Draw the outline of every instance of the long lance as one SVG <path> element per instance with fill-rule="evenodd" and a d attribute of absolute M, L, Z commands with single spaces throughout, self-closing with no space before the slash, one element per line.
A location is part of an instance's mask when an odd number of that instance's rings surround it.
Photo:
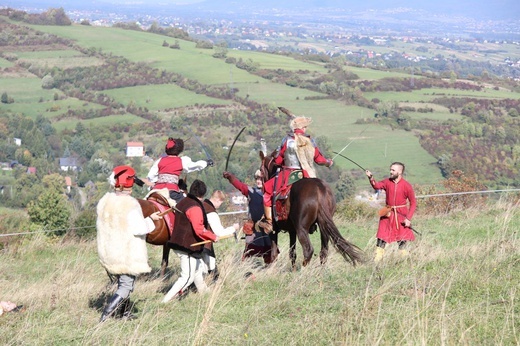
<path fill-rule="evenodd" d="M 340 156 L 342 152 L 355 141 L 356 138 L 353 139 L 344 147 L 337 153 L 336 154 L 332 159 L 334 160 L 339 154 Z M 360 132 L 358 136 L 359 136 L 363 133 L 368 129 L 368 126 Z"/>
<path fill-rule="evenodd" d="M 226 161 L 225 167 L 225 171 L 227 171 L 229 161 L 232 150 L 237 140 L 241 134 L 245 129 L 247 127 L 243 127 L 237 135 L 234 140 L 229 150 Z"/>
<path fill-rule="evenodd" d="M 367 170 L 360 165 L 354 161 L 347 157 L 339 153 L 335 152 L 332 152 L 348 160 L 356 165 L 363 170 L 365 171 Z"/>
<path fill-rule="evenodd" d="M 196 246 L 205 244 L 213 242 L 212 240 L 204 240 L 206 241 L 202 241 L 191 244 L 190 246 Z M 225 235 L 219 238 L 220 240 L 229 238 L 234 237 L 236 237 L 236 233 L 233 234 Z"/>

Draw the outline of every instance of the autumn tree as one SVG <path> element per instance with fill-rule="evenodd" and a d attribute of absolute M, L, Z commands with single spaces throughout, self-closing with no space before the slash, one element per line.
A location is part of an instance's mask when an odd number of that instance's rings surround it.
<path fill-rule="evenodd" d="M 64 192 L 64 178 L 58 174 L 46 175 L 42 180 L 42 184 L 45 190 L 35 199 L 28 203 L 27 209 L 33 228 L 42 228 L 48 230 L 57 230 L 53 235 L 63 235 L 69 227 L 69 221 L 71 214 L 71 210 L 67 201 L 67 197 Z"/>

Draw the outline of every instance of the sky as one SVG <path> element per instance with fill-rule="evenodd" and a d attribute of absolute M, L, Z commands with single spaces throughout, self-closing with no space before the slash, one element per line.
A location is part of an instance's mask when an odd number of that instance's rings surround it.
<path fill-rule="evenodd" d="M 157 7 L 184 7 L 195 6 L 201 10 L 206 9 L 210 10 L 225 11 L 237 10 L 245 13 L 249 11 L 268 10 L 275 8 L 296 9 L 303 11 L 311 11 L 318 7 L 333 7 L 354 12 L 372 9 L 383 10 L 390 8 L 404 7 L 424 10 L 435 14 L 454 15 L 463 15 L 480 19 L 499 19 L 520 20 L 520 0 L 493 0 L 489 1 L 475 0 L 367 0 L 360 1 L 356 0 L 157 0 L 97 0 L 93 1 L 77 0 L 1 0 L 0 6 L 17 8 L 28 7 L 46 8 L 53 7 L 62 7 L 66 10 L 77 8 L 89 8 L 104 7 L 108 4 L 116 6 L 130 5 L 135 7 L 155 5 Z"/>

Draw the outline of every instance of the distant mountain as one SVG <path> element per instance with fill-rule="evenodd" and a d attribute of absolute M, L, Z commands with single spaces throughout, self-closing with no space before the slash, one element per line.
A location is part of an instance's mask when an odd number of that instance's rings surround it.
<path fill-rule="evenodd" d="M 200 9 L 213 10 L 224 12 L 235 11 L 256 11 L 261 10 L 266 11 L 270 9 L 299 9 L 303 11 L 310 11 L 320 8 L 335 8 L 345 10 L 352 12 L 361 12 L 370 10 L 383 11 L 400 8 L 407 8 L 425 11 L 438 15 L 451 15 L 471 17 L 477 19 L 503 19 L 520 20 L 520 1 L 514 0 L 496 0 L 492 1 L 470 0 L 447 0 L 427 1 L 405 0 L 371 0 L 359 1 L 337 0 L 230 0 L 207 0 L 191 6 L 196 6 Z"/>
<path fill-rule="evenodd" d="M 102 10 L 110 9 L 115 12 L 130 9 L 137 10 L 144 14 L 149 10 L 161 9 L 168 12 L 186 13 L 206 15 L 208 13 L 230 13 L 239 14 L 246 17 L 260 13 L 276 12 L 276 10 L 289 10 L 305 12 L 312 12 L 319 8 L 333 8 L 352 13 L 358 13 L 368 11 L 383 11 L 390 13 L 400 8 L 405 8 L 418 11 L 424 11 L 435 15 L 462 16 L 482 20 L 494 19 L 499 20 L 507 19 L 512 20 L 520 20 L 520 0 L 495 0 L 491 1 L 471 0 L 441 0 L 433 1 L 401 0 L 367 0 L 363 1 L 341 0 L 192 0 L 162 0 L 158 1 L 132 0 L 98 0 L 94 1 L 72 0 L 4 0 L 0 6 L 19 8 L 33 8 L 46 9 L 50 7 L 62 7 L 66 10 L 80 9 L 87 10 Z"/>

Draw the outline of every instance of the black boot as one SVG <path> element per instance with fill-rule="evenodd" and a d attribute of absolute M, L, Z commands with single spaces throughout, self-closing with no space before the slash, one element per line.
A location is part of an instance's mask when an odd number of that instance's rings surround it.
<path fill-rule="evenodd" d="M 217 267 L 215 265 L 215 269 L 213 270 L 209 270 L 208 273 L 210 275 L 212 282 L 212 283 L 216 283 L 219 277 L 219 272 Z"/>
<path fill-rule="evenodd" d="M 132 315 L 133 303 L 132 304 L 130 300 L 131 299 L 127 298 L 123 300 L 123 301 L 119 306 L 117 314 L 119 318 L 128 320 L 132 320 L 137 318 L 133 313 Z"/>
<path fill-rule="evenodd" d="M 114 313 L 115 310 L 119 307 L 122 302 L 124 298 L 116 294 L 114 294 L 110 299 L 108 303 L 105 307 L 101 316 L 100 321 L 101 322 L 103 322 Z"/>

